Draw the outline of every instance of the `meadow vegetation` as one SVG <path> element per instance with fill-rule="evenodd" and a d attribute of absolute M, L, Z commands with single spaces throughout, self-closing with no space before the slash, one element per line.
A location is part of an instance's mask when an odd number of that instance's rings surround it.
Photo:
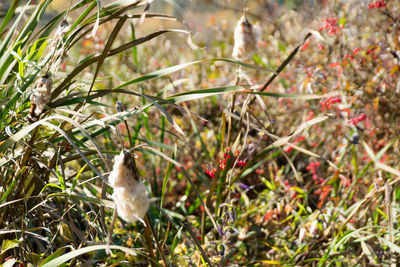
<path fill-rule="evenodd" d="M 180 1 L 153 1 L 120 0 L 107 3 L 99 0 L 72 0 L 67 8 L 56 13 L 48 11 L 51 0 L 29 1 L 14 0 L 1 14 L 0 35 L 0 262 L 3 266 L 353 266 L 394 266 L 400 261 L 399 230 L 400 173 L 399 152 L 400 37 L 399 24 L 400 4 L 398 0 L 298 1 L 246 1 L 233 0 L 215 1 L 188 1 L 184 10 Z"/>

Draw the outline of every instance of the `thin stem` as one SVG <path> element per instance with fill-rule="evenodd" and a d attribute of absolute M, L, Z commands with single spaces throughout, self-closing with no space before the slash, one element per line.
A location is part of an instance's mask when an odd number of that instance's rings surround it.
<path fill-rule="evenodd" d="M 150 221 L 147 214 L 146 214 L 145 218 L 144 218 L 146 226 L 144 228 L 145 237 L 147 246 L 147 251 L 148 249 L 149 256 L 152 260 L 150 262 L 152 267 L 154 267 L 156 266 L 154 262 L 153 261 L 155 259 L 154 250 L 151 238 L 150 222 Z"/>
<path fill-rule="evenodd" d="M 164 254 L 162 253 L 162 249 L 159 243 L 157 237 L 156 239 L 156 235 L 153 224 L 151 222 L 148 218 L 148 215 L 146 215 L 146 219 L 145 217 L 146 223 L 150 229 L 154 237 L 156 243 L 157 249 L 160 254 L 165 266 L 169 266 Z"/>
<path fill-rule="evenodd" d="M 116 205 L 114 209 L 112 221 L 110 225 L 107 237 L 107 246 L 106 253 L 109 255 L 113 254 L 109 248 L 109 247 L 111 244 L 112 234 L 116 219 L 117 215 L 117 208 Z"/>
<path fill-rule="evenodd" d="M 228 128 L 227 141 L 227 145 L 225 146 L 229 147 L 230 146 L 231 138 L 232 118 L 232 115 L 234 111 L 234 107 L 236 100 L 236 93 L 233 93 L 232 98 L 232 100 L 230 110 L 230 114 L 228 114 Z M 241 67 L 239 64 L 236 71 L 235 86 L 239 85 L 240 79 Z"/>

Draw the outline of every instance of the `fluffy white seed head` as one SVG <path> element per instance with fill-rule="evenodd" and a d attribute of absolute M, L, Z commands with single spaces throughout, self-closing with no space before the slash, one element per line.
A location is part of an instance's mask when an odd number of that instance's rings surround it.
<path fill-rule="evenodd" d="M 259 36 L 258 32 L 254 25 L 249 22 L 247 18 L 243 15 L 237 23 L 234 33 L 234 46 L 233 50 L 232 57 L 238 60 L 243 59 L 250 57 L 252 52 L 253 52 L 257 49 L 257 45 Z"/>
<path fill-rule="evenodd" d="M 135 178 L 132 164 L 133 165 L 131 161 L 133 160 L 131 157 L 129 152 L 121 151 L 121 153 L 114 158 L 115 162 L 113 166 L 113 169 L 109 177 L 109 182 L 112 188 L 128 188 L 133 187 L 136 181 L 136 176 Z"/>
<path fill-rule="evenodd" d="M 145 215 L 149 206 L 150 201 L 147 194 L 147 190 L 144 184 L 138 181 L 137 184 L 128 190 L 122 188 L 115 190 L 112 196 L 115 202 L 119 216 L 128 222 L 134 222 L 138 220 L 142 222 Z"/>
<path fill-rule="evenodd" d="M 139 220 L 144 223 L 142 219 L 144 218 L 150 203 L 147 193 L 147 190 L 144 184 L 138 180 L 136 167 L 133 161 L 132 155 L 128 152 L 121 151 L 120 155 L 115 157 L 115 161 L 112 172 L 109 177 L 109 182 L 114 191 L 112 197 L 115 203 L 117 210 L 119 216 L 126 221 L 131 223 Z"/>

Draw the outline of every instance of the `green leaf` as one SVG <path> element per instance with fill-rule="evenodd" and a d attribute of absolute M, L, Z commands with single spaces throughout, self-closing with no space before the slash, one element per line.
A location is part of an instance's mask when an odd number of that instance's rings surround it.
<path fill-rule="evenodd" d="M 20 2 L 20 0 L 14 0 L 11 5 L 8 9 L 8 10 L 4 18 L 0 27 L 0 36 L 2 36 L 3 31 L 8 24 L 12 18 Z"/>
<path fill-rule="evenodd" d="M 77 182 L 80 176 L 87 166 L 87 164 L 85 164 L 79 171 L 76 175 L 73 181 L 73 183 L 70 190 L 71 192 L 71 194 L 74 190 L 77 184 Z"/>
<path fill-rule="evenodd" d="M 167 168 L 167 169 L 164 176 L 162 188 L 161 199 L 160 203 L 160 207 L 161 209 L 163 204 L 166 188 L 170 175 L 173 165 L 171 162 L 169 162 Z M 175 155 L 177 150 L 177 145 L 175 144 L 174 150 L 171 156 L 171 159 L 175 159 Z"/>
<path fill-rule="evenodd" d="M 60 171 L 59 170 L 58 166 L 56 166 L 56 171 L 57 177 L 60 183 L 61 190 L 64 191 L 65 191 L 66 187 L 65 186 L 64 179 Z"/>
<path fill-rule="evenodd" d="M 47 263 L 58 258 L 59 257 L 64 253 L 67 248 L 68 247 L 62 247 L 58 249 L 52 254 L 43 260 L 41 261 L 40 265 L 46 264 Z"/>
<path fill-rule="evenodd" d="M 39 48 L 36 54 L 35 59 L 35 60 L 39 60 L 40 58 L 43 54 L 47 46 L 48 42 L 49 41 L 44 41 Z"/>
<path fill-rule="evenodd" d="M 21 241 L 19 241 L 16 239 L 12 240 L 6 239 L 7 240 L 3 240 L 3 241 L 0 254 L 2 254 L 8 250 L 11 249 L 19 247 L 19 246 L 21 243 Z"/>
<path fill-rule="evenodd" d="M 24 64 L 22 60 L 21 59 L 18 63 L 18 69 L 20 77 L 23 78 L 24 76 Z M 19 57 L 22 58 L 21 46 L 18 46 L 17 52 Z"/>

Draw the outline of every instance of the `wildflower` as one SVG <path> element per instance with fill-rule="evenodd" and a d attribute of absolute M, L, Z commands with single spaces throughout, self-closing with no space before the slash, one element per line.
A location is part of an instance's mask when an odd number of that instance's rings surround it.
<path fill-rule="evenodd" d="M 258 41 L 258 36 L 259 34 L 255 27 L 247 19 L 244 14 L 237 23 L 234 33 L 234 46 L 233 50 L 232 57 L 238 60 L 248 57 L 252 51 L 256 50 Z"/>
<path fill-rule="evenodd" d="M 50 102 L 51 96 L 51 91 L 53 82 L 49 75 L 45 74 L 39 80 L 33 93 L 30 97 L 31 104 L 31 108 L 30 112 L 28 116 L 28 121 L 33 122 L 37 121 L 40 115 L 45 107 L 46 104 Z"/>
<path fill-rule="evenodd" d="M 243 190 L 248 190 L 251 188 L 249 186 L 243 183 L 238 183 L 239 187 Z"/>
<path fill-rule="evenodd" d="M 62 40 L 70 29 L 69 23 L 65 20 L 63 20 L 57 29 L 54 36 L 52 41 L 52 45 L 53 47 L 57 46 L 58 42 Z"/>
<path fill-rule="evenodd" d="M 118 213 L 118 215 L 126 221 L 132 223 L 139 220 L 144 224 L 143 218 L 146 213 L 150 203 L 145 185 L 137 179 L 139 179 L 134 159 L 130 153 L 125 151 L 121 151 L 120 155 L 116 156 L 114 166 L 109 178 L 109 182 L 114 191 L 112 197 L 115 203 Z"/>

